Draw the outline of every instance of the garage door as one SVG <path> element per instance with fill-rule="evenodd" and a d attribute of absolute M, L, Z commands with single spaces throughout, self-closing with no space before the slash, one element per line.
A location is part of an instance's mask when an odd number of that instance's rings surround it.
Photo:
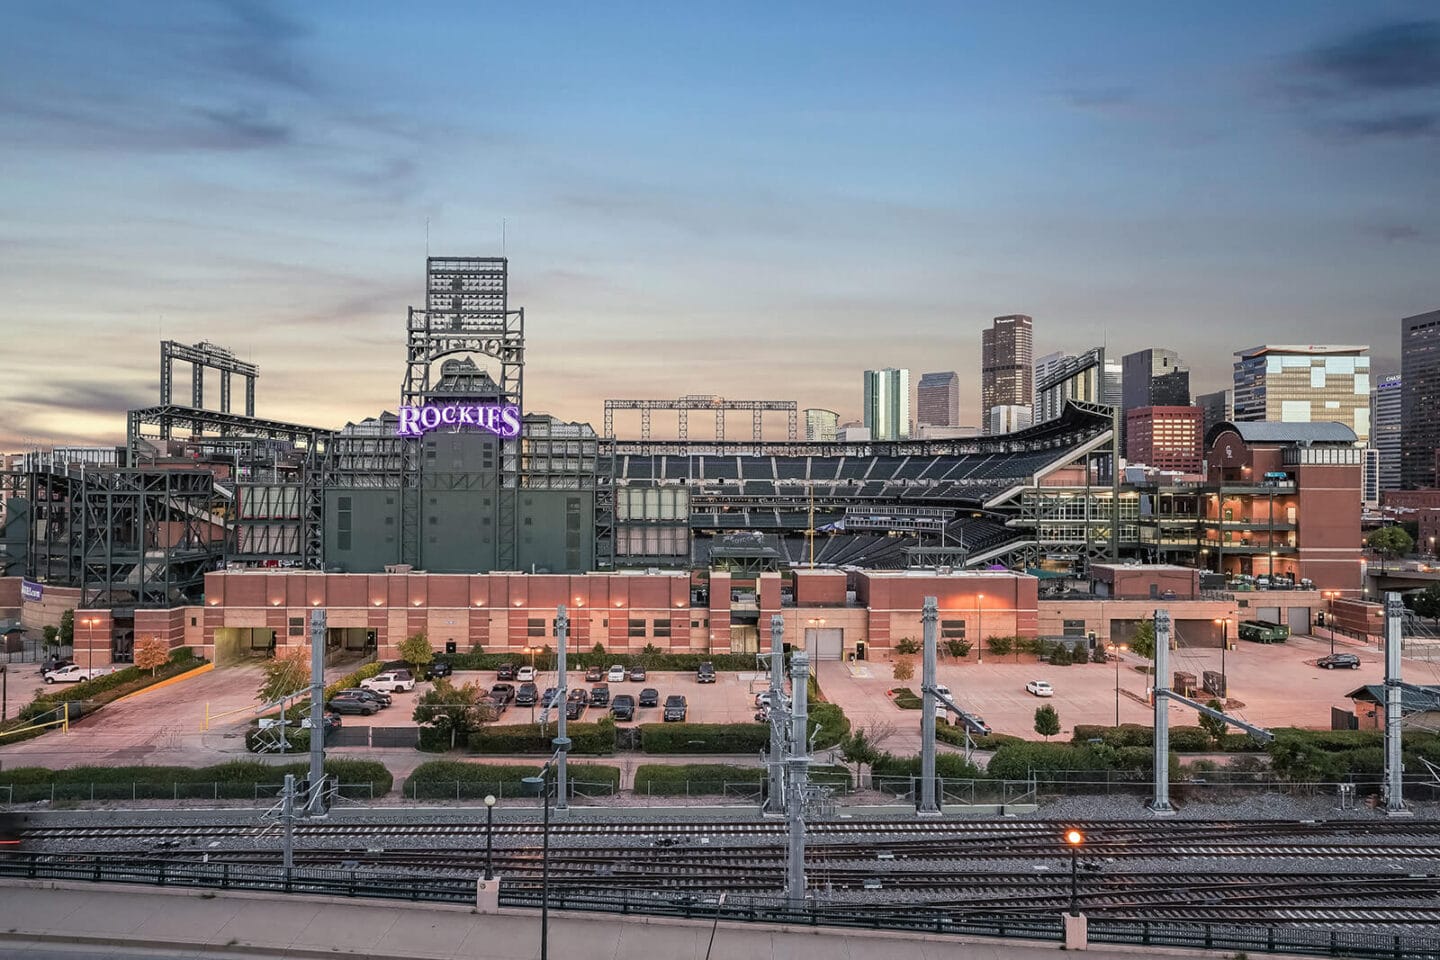
<path fill-rule="evenodd" d="M 1183 647 L 1219 649 L 1222 645 L 1222 626 L 1209 619 L 1176 619 L 1174 623 L 1177 645 Z M 1233 623 L 1231 629 L 1233 638 Z"/>
<path fill-rule="evenodd" d="M 1272 623 L 1280 624 L 1284 622 L 1281 618 L 1281 608 L 1277 607 L 1256 607 L 1254 611 L 1255 619 L 1261 620 Z"/>
<path fill-rule="evenodd" d="M 1311 631 L 1311 612 L 1309 607 L 1289 607 L 1287 611 L 1287 624 L 1292 635 L 1308 635 Z"/>
<path fill-rule="evenodd" d="M 811 660 L 838 660 L 842 658 L 843 644 L 843 629 L 835 628 L 806 628 L 806 649 Z"/>

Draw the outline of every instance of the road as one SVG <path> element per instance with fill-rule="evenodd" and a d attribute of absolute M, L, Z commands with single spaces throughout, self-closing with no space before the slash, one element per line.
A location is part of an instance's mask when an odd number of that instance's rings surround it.
<path fill-rule="evenodd" d="M 268 951 L 237 951 L 232 947 L 224 952 L 197 952 L 193 950 L 161 950 L 115 946 L 64 946 L 32 941 L 0 939 L 0 960 L 232 960 L 236 957 L 249 957 L 258 960 L 281 960 L 285 954 Z"/>

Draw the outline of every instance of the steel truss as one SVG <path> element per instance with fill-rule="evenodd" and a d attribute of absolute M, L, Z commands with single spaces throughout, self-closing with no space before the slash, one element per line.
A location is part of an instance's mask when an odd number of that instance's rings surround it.
<path fill-rule="evenodd" d="M 692 411 L 715 412 L 715 439 L 722 444 L 725 440 L 725 411 L 750 411 L 752 415 L 752 441 L 757 444 L 763 440 L 763 414 L 767 411 L 782 411 L 787 413 L 787 441 L 796 441 L 798 437 L 798 414 L 796 401 L 768 400 L 728 400 L 722 397 L 707 395 L 688 395 L 675 400 L 614 399 L 604 401 L 604 436 L 611 439 L 614 435 L 613 423 L 615 410 L 641 410 L 641 441 L 651 440 L 651 412 L 657 410 L 678 410 L 678 432 L 680 441 L 688 440 L 688 413 Z"/>
<path fill-rule="evenodd" d="M 230 350 L 208 342 L 186 345 L 173 341 L 161 341 L 161 377 L 160 402 L 163 407 L 173 403 L 173 367 L 175 360 L 192 364 L 192 408 L 203 409 L 204 373 L 207 368 L 219 371 L 221 379 L 221 413 L 231 412 L 231 376 L 236 373 L 245 379 L 245 416 L 253 418 L 255 407 L 255 383 L 259 373 L 258 365 L 237 359 Z M 169 438 L 170 423 L 162 424 L 162 438 Z"/>
<path fill-rule="evenodd" d="M 158 425 L 161 438 L 169 438 L 177 428 L 188 429 L 192 438 L 200 443 L 224 439 L 256 439 L 285 441 L 303 450 L 322 452 L 334 431 L 317 427 L 269 420 L 241 415 L 168 404 L 129 411 L 127 415 L 127 444 L 132 463 L 140 458 L 140 446 L 145 440 L 144 427 Z"/>

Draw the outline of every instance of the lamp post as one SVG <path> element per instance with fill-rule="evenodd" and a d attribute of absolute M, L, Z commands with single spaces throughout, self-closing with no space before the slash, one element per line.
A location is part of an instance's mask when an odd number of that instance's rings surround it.
<path fill-rule="evenodd" d="M 808 618 L 807 625 L 811 631 L 817 631 L 823 628 L 826 621 L 824 618 Z M 817 635 L 815 641 L 817 648 L 820 641 Z M 806 642 L 807 649 L 809 645 L 809 638 L 807 635 Z"/>
<path fill-rule="evenodd" d="M 484 880 L 489 881 L 494 879 L 492 865 L 493 843 L 493 812 L 496 801 L 495 795 L 487 795 L 484 799 L 487 811 L 486 848 L 485 873 Z"/>
<path fill-rule="evenodd" d="M 549 886 L 548 859 L 549 847 L 550 795 L 549 777 L 553 764 L 553 759 L 546 762 L 538 776 L 526 777 L 521 780 L 528 788 L 537 789 L 542 798 L 543 815 L 542 826 L 542 892 L 541 917 L 540 960 L 548 960 L 548 908 Z"/>
<path fill-rule="evenodd" d="M 87 628 L 88 668 L 93 676 L 94 634 L 94 629 L 98 624 L 98 618 L 90 617 L 85 619 L 85 623 Z"/>
<path fill-rule="evenodd" d="M 1119 681 L 1121 657 L 1122 653 L 1128 650 L 1128 644 L 1111 644 L 1109 648 L 1115 659 L 1115 682 L 1114 686 L 1115 706 L 1115 725 L 1118 729 L 1120 723 L 1120 708 Z"/>
<path fill-rule="evenodd" d="M 1226 668 L 1226 653 L 1228 649 L 1228 625 L 1233 618 L 1227 617 L 1221 618 L 1216 618 L 1215 622 L 1222 625 L 1222 652 L 1221 663 L 1222 685 L 1222 696 L 1228 698 L 1228 682 Z"/>
<path fill-rule="evenodd" d="M 1326 616 L 1330 642 L 1330 655 L 1334 656 L 1335 650 L 1335 639 L 1333 617 L 1334 619 L 1333 603 L 1338 591 L 1326 590 L 1323 594 L 1327 601 L 1327 611 Z"/>
<path fill-rule="evenodd" d="M 1065 839 L 1069 847 L 1071 855 L 1071 893 L 1069 913 L 1073 917 L 1079 917 L 1078 902 L 1078 850 L 1084 842 L 1084 835 L 1079 829 L 1071 829 L 1065 833 Z"/>
<path fill-rule="evenodd" d="M 977 652 L 977 663 L 983 663 L 984 636 L 983 631 L 983 605 L 984 593 L 977 593 L 976 600 L 977 628 L 975 645 Z"/>

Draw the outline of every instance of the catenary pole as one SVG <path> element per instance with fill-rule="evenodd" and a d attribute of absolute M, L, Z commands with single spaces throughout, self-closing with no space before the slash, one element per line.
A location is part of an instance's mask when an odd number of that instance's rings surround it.
<path fill-rule="evenodd" d="M 557 735 L 553 741 L 558 760 L 556 766 L 556 812 L 568 811 L 568 781 L 567 758 L 570 741 L 567 735 L 567 662 L 568 614 L 565 604 L 557 605 L 556 626 L 558 683 L 554 704 L 557 709 Z"/>
<path fill-rule="evenodd" d="M 309 796 L 304 800 L 303 812 L 308 815 L 321 815 L 325 814 L 324 766 L 326 733 L 324 725 L 324 663 L 327 616 L 325 609 L 313 608 L 310 615 L 311 675 L 310 693 L 311 697 L 310 723 L 309 778 Z"/>
<path fill-rule="evenodd" d="M 1154 614 L 1154 664 L 1155 674 L 1152 693 L 1154 704 L 1154 796 L 1149 809 L 1158 814 L 1174 813 L 1169 797 L 1168 738 L 1169 649 L 1171 634 L 1171 621 L 1169 611 L 1157 609 Z"/>
<path fill-rule="evenodd" d="M 804 805 L 808 775 L 808 655 L 803 649 L 792 652 L 791 665 L 792 699 L 791 740 L 788 761 L 789 775 L 786 793 L 788 840 L 786 895 L 791 909 L 804 907 L 806 892 L 806 881 L 804 865 L 805 845 Z"/>
<path fill-rule="evenodd" d="M 921 777 L 918 813 L 922 816 L 936 816 L 940 813 L 936 796 L 936 721 L 937 699 L 936 695 L 937 673 L 937 601 L 935 597 L 923 597 L 922 616 L 923 650 L 921 740 Z"/>
<path fill-rule="evenodd" d="M 1386 592 L 1384 612 L 1385 620 L 1385 809 L 1388 816 L 1407 816 L 1411 814 L 1404 805 L 1402 747 L 1403 689 L 1401 658 L 1404 607 L 1398 593 Z"/>
<path fill-rule="evenodd" d="M 789 733 L 786 723 L 787 713 L 782 704 L 784 693 L 784 665 L 783 648 L 785 627 L 783 617 L 777 614 L 772 616 L 770 623 L 771 630 L 770 677 L 768 715 L 770 722 L 770 735 L 768 781 L 769 786 L 763 812 L 767 814 L 783 815 L 785 811 L 785 771 L 783 763 L 785 741 Z"/>

